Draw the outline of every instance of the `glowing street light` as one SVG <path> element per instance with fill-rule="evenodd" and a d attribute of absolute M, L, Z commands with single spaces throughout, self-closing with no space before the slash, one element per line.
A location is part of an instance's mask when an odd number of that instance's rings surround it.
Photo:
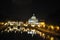
<path fill-rule="evenodd" d="M 28 26 L 28 24 L 24 24 L 24 26 Z"/>
<path fill-rule="evenodd" d="M 37 26 L 40 27 L 40 25 Z"/>
<path fill-rule="evenodd" d="M 7 23 L 3 24 L 5 25 L 9 24 Z"/>
<path fill-rule="evenodd" d="M 40 22 L 40 27 L 41 25 L 44 29 L 45 27 L 45 22 Z"/>
<path fill-rule="evenodd" d="M 50 40 L 54 40 L 54 37 L 51 37 Z"/>
<path fill-rule="evenodd" d="M 42 37 L 45 38 L 45 34 L 43 32 Z"/>
<path fill-rule="evenodd" d="M 60 29 L 58 25 L 56 28 L 58 31 Z"/>
<path fill-rule="evenodd" d="M 36 25 L 32 24 L 30 25 L 33 27 Z"/>
<path fill-rule="evenodd" d="M 54 30 L 54 26 L 52 25 L 50 26 L 52 30 Z"/>

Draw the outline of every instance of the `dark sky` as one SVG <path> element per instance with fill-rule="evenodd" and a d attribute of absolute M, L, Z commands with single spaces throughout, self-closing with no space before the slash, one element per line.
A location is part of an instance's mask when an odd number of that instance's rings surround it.
<path fill-rule="evenodd" d="M 21 20 L 25 20 L 29 19 L 32 15 L 34 13 L 35 13 L 38 19 L 44 19 L 48 21 L 51 21 L 52 23 L 56 22 L 57 24 L 59 22 L 60 24 L 60 14 L 59 16 L 60 10 L 60 2 L 57 0 L 39 0 L 41 1 L 35 0 L 3 0 L 5 1 L 2 0 L 1 3 L 2 1 L 1 5 L 0 9 L 1 9 L 0 15 L 0 19 L 4 19 L 2 20 L 9 19 L 14 19 Z"/>
<path fill-rule="evenodd" d="M 60 14 L 59 16 L 60 12 L 60 2 L 57 0 L 42 0 L 40 1 L 37 0 L 33 1 L 33 6 L 32 4 L 34 12 L 40 17 L 38 18 L 43 18 L 44 19 L 48 22 L 50 23 L 51 22 L 53 24 L 60 24 Z"/>
<path fill-rule="evenodd" d="M 27 16 L 33 16 L 31 15 L 32 13 L 32 0 L 8 0 L 6 1 L 2 1 L 1 6 L 0 18 L 4 20 L 5 19 L 15 19 L 19 20 L 17 19 L 22 20 L 20 19 L 25 20 L 27 18 L 29 17 Z"/>

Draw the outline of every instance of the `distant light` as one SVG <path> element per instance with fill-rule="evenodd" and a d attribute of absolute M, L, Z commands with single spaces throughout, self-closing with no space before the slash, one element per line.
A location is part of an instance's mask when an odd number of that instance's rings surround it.
<path fill-rule="evenodd" d="M 40 27 L 40 25 L 37 26 Z"/>
<path fill-rule="evenodd" d="M 15 33 L 17 32 L 15 31 L 14 31 Z"/>
<path fill-rule="evenodd" d="M 13 29 L 9 28 L 10 31 L 13 31 L 11 30 Z"/>
<path fill-rule="evenodd" d="M 6 31 L 9 33 L 9 30 Z"/>
<path fill-rule="evenodd" d="M 5 23 L 0 23 L 3 25 Z"/>
<path fill-rule="evenodd" d="M 40 32 L 40 36 L 42 36 L 42 32 Z"/>
<path fill-rule="evenodd" d="M 40 26 L 43 26 L 41 27 L 45 28 L 45 22 L 40 22 L 40 24 L 39 22 Z"/>
<path fill-rule="evenodd" d="M 50 40 L 54 40 L 54 37 L 51 37 Z"/>
<path fill-rule="evenodd" d="M 28 30 L 28 34 L 33 34 L 33 32 L 31 31 L 29 32 Z"/>
<path fill-rule="evenodd" d="M 54 30 L 54 26 L 52 25 L 50 26 L 52 30 Z"/>
<path fill-rule="evenodd" d="M 28 26 L 28 24 L 24 24 L 24 26 Z"/>
<path fill-rule="evenodd" d="M 45 38 L 45 34 L 43 32 L 42 37 Z"/>
<path fill-rule="evenodd" d="M 5 25 L 9 24 L 7 23 L 3 24 Z"/>
<path fill-rule="evenodd" d="M 10 23 L 10 25 L 15 25 L 12 23 Z"/>
<path fill-rule="evenodd" d="M 57 27 L 56 27 L 58 31 L 60 29 L 58 25 Z"/>
<path fill-rule="evenodd" d="M 31 24 L 32 27 L 36 26 L 32 24 Z"/>
<path fill-rule="evenodd" d="M 45 22 L 40 22 L 41 25 L 45 25 Z"/>
<path fill-rule="evenodd" d="M 15 27 L 12 28 L 17 30 L 17 28 Z"/>

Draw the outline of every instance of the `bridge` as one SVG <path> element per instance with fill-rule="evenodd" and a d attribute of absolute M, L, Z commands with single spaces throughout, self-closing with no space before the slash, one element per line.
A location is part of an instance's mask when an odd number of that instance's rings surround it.
<path fill-rule="evenodd" d="M 13 24 L 15 25 L 10 24 L 12 25 L 9 24 L 8 26 L 8 23 L 6 23 L 2 26 L 5 27 L 2 31 L 1 29 L 1 33 L 5 32 L 9 32 L 7 33 L 12 32 L 14 31 L 15 33 L 18 32 L 22 32 L 20 33 L 26 32 L 27 32 L 27 33 L 32 35 L 32 37 L 36 34 L 37 34 L 43 38 L 43 39 L 48 40 L 59 40 L 60 35 L 59 32 L 60 32 L 59 29 L 60 31 L 59 27 L 55 27 L 55 29 L 51 24 L 50 26 L 46 25 L 47 26 L 42 25 L 44 26 L 38 25 L 33 25 L 24 23 L 19 25 Z"/>

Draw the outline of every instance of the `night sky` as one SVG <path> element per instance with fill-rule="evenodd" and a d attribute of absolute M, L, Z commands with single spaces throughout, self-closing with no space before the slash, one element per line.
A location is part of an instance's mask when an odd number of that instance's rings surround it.
<path fill-rule="evenodd" d="M 0 15 L 0 20 L 5 20 L 9 19 L 14 20 L 27 20 L 31 17 L 34 12 L 35 14 L 39 20 L 41 19 L 45 19 L 46 21 L 50 23 L 50 22 L 56 24 L 60 24 L 60 14 L 59 16 L 60 10 L 60 4 L 58 0 L 39 0 L 41 1 L 35 0 L 5 0 L 3 1 L 4 0 L 1 1 L 0 10 L 1 8 Z"/>

